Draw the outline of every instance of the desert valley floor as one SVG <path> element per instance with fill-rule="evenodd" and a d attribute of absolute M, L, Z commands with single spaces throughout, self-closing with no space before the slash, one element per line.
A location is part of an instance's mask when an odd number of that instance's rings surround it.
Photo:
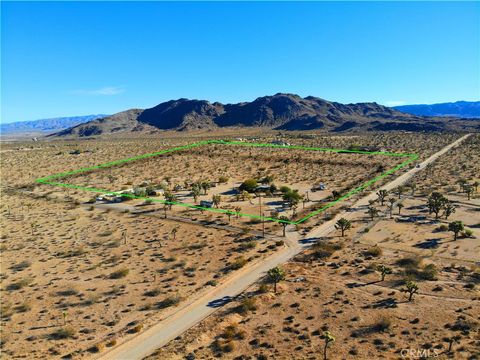
<path fill-rule="evenodd" d="M 480 192 L 480 136 L 475 133 L 418 172 L 408 182 L 387 193 L 378 189 L 466 134 L 390 133 L 337 136 L 313 132 L 248 132 L 241 134 L 226 131 L 182 134 L 167 132 L 141 138 L 123 137 L 27 142 L 2 142 L 1 153 L 1 345 L 2 359 L 99 358 L 157 324 L 196 297 L 207 294 L 235 273 L 246 270 L 285 248 L 287 239 L 303 239 L 312 229 L 344 213 L 349 213 L 349 225 L 318 239 L 309 239 L 311 246 L 280 267 L 278 283 L 267 275 L 199 323 L 150 355 L 147 359 L 291 359 L 323 359 L 325 350 L 328 359 L 399 359 L 420 354 L 436 358 L 477 359 L 480 355 Z M 209 145 L 68 176 L 60 180 L 74 185 L 104 189 L 116 194 L 103 195 L 79 189 L 41 184 L 34 179 L 212 139 L 287 145 L 279 148 Z M 296 221 L 401 163 L 405 159 L 370 154 L 310 152 L 289 149 L 289 145 L 415 154 L 419 159 L 297 225 L 265 220 L 261 217 Z M 154 199 L 204 205 L 224 212 L 218 212 L 119 196 L 123 192 Z M 355 202 L 369 193 L 379 195 L 366 207 L 354 207 Z M 407 290 L 417 288 L 410 298 Z"/>

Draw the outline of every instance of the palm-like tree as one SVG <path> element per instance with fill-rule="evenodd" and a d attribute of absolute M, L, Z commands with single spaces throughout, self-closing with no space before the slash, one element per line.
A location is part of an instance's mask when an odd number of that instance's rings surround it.
<path fill-rule="evenodd" d="M 448 219 L 449 216 L 456 212 L 456 206 L 450 201 L 446 201 L 443 209 L 444 213 L 443 214 L 445 217 L 445 219 Z"/>
<path fill-rule="evenodd" d="M 236 215 L 237 219 L 240 217 L 241 207 L 237 206 L 234 208 Z"/>
<path fill-rule="evenodd" d="M 327 349 L 330 343 L 332 343 L 335 341 L 335 337 L 328 331 L 325 331 L 324 334 L 324 341 L 325 339 L 324 348 L 324 360 L 327 360 Z"/>
<path fill-rule="evenodd" d="M 405 206 L 401 203 L 398 203 L 397 205 L 398 211 L 399 216 L 401 213 L 401 209 Z"/>
<path fill-rule="evenodd" d="M 453 232 L 454 234 L 454 241 L 456 241 L 459 233 L 464 230 L 464 225 L 462 221 L 454 221 L 450 223 L 449 224 L 449 231 Z"/>
<path fill-rule="evenodd" d="M 221 196 L 219 195 L 213 195 L 212 198 L 212 202 L 214 206 L 218 208 L 221 201 Z"/>
<path fill-rule="evenodd" d="M 464 190 L 467 195 L 468 200 L 472 199 L 471 198 L 471 194 L 472 195 L 474 191 L 474 187 L 470 185 L 467 184 L 464 188 Z"/>
<path fill-rule="evenodd" d="M 398 199 L 400 199 L 402 194 L 404 193 L 405 189 L 405 187 L 403 186 L 398 186 L 395 190 L 396 195 L 397 193 Z"/>
<path fill-rule="evenodd" d="M 383 265 L 379 265 L 377 269 L 380 272 L 381 276 L 381 281 L 384 281 L 386 275 L 392 273 L 392 269 L 391 268 L 386 266 L 382 264 Z"/>
<path fill-rule="evenodd" d="M 375 216 L 377 216 L 379 212 L 378 209 L 377 209 L 373 206 L 369 206 L 368 210 L 367 211 L 367 212 L 370 216 L 372 221 L 373 221 Z"/>
<path fill-rule="evenodd" d="M 389 204 L 388 206 L 390 217 L 391 219 L 393 216 L 393 208 L 396 202 L 396 199 L 392 197 L 388 199 Z"/>
<path fill-rule="evenodd" d="M 405 290 L 404 288 L 403 291 L 409 294 L 409 298 L 408 300 L 410 303 L 413 299 L 413 295 L 418 292 L 419 287 L 418 287 L 417 283 L 416 283 L 412 281 L 408 281 L 406 284 Z"/>
<path fill-rule="evenodd" d="M 350 229 L 351 227 L 351 222 L 343 217 L 336 222 L 335 227 L 338 231 L 340 228 L 341 232 L 341 236 L 344 237 L 344 235 L 345 231 Z"/>
<path fill-rule="evenodd" d="M 444 208 L 444 206 L 448 200 L 441 194 L 438 192 L 433 192 L 429 197 L 427 201 L 427 205 L 429 209 L 430 215 L 432 212 L 435 213 L 435 219 L 438 219 L 440 211 Z"/>
<path fill-rule="evenodd" d="M 376 193 L 380 202 L 381 206 L 385 205 L 384 204 L 385 199 L 388 194 L 388 191 L 383 189 L 381 190 L 380 190 Z"/>
<path fill-rule="evenodd" d="M 274 283 L 274 293 L 278 292 L 277 291 L 277 283 L 284 279 L 285 278 L 285 274 L 284 270 L 279 267 L 275 267 L 268 270 L 267 275 L 270 281 Z"/>
<path fill-rule="evenodd" d="M 281 216 L 277 219 L 281 220 L 280 223 L 282 225 L 283 229 L 283 235 L 285 238 L 286 234 L 286 227 L 288 226 L 288 222 L 290 221 L 288 217 L 284 216 Z"/>
<path fill-rule="evenodd" d="M 164 197 L 168 205 L 170 211 L 172 208 L 173 204 L 176 200 L 176 196 L 172 193 L 169 191 L 165 191 L 164 193 Z"/>
<path fill-rule="evenodd" d="M 178 231 L 178 228 L 176 227 L 172 229 L 171 232 L 173 239 L 174 240 L 176 240 L 176 235 Z"/>
<path fill-rule="evenodd" d="M 192 188 L 192 195 L 194 199 L 194 202 L 197 203 L 198 199 L 198 198 L 201 194 L 201 188 L 196 184 L 194 184 Z"/>

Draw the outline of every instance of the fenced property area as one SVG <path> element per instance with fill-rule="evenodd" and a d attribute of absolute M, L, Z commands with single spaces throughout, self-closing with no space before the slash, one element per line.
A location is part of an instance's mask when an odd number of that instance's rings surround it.
<path fill-rule="evenodd" d="M 160 203 L 170 206 L 174 205 L 194 209 L 225 214 L 229 216 L 246 217 L 262 221 L 272 221 L 287 224 L 300 224 L 312 217 L 321 213 L 338 203 L 365 189 L 386 176 L 390 175 L 418 159 L 416 154 L 395 153 L 391 152 L 327 148 L 300 146 L 284 144 L 262 143 L 216 140 L 206 140 L 142 155 L 66 172 L 60 173 L 37 179 L 37 183 L 76 189 L 87 191 L 102 195 L 118 196 L 127 199 L 139 199 L 151 203 Z M 299 152 L 306 154 L 319 153 L 360 157 L 365 156 L 386 157 L 390 159 L 395 158 L 403 161 L 365 181 L 359 185 L 340 194 L 334 198 L 324 202 L 317 208 L 303 214 L 297 219 L 288 219 L 284 216 L 266 216 L 262 213 L 258 214 L 237 209 L 222 208 L 210 206 L 203 206 L 206 200 L 202 200 L 199 206 L 192 201 L 180 201 L 166 198 L 161 199 L 150 196 L 138 195 L 131 191 L 98 188 L 93 186 L 59 181 L 62 179 L 80 175 L 89 174 L 104 169 L 115 169 L 129 163 L 181 153 L 187 151 L 196 151 L 204 146 L 213 146 L 238 147 L 248 152 L 253 157 L 251 149 L 259 150 L 266 149 L 275 149 L 282 152 L 285 156 L 285 160 L 288 164 L 289 153 L 295 153 L 299 161 Z M 110 174 L 111 184 L 115 178 Z M 184 198 L 189 200 L 187 193 Z M 206 156 L 212 156 L 213 151 Z M 176 175 L 183 176 L 177 173 Z"/>

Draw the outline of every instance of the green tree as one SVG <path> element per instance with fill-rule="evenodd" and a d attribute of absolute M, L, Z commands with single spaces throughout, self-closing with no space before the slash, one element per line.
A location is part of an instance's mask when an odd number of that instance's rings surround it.
<path fill-rule="evenodd" d="M 277 291 L 277 283 L 278 283 L 285 278 L 285 274 L 284 270 L 279 267 L 275 267 L 268 270 L 267 274 L 270 281 L 274 283 L 274 293 L 278 292 Z"/>
<path fill-rule="evenodd" d="M 453 353 L 452 352 L 453 343 L 459 343 L 461 338 L 461 336 L 459 335 L 454 335 L 456 336 L 446 337 L 442 339 L 449 344 L 446 352 L 449 354 Z"/>
<path fill-rule="evenodd" d="M 172 193 L 169 191 L 165 191 L 163 195 L 168 205 L 169 210 L 171 210 L 174 202 L 176 202 L 176 196 Z"/>
<path fill-rule="evenodd" d="M 409 294 L 409 298 L 408 300 L 410 303 L 413 299 L 413 295 L 418 292 L 419 287 L 418 286 L 415 282 L 411 281 L 407 281 L 405 289 L 401 290 L 404 292 L 405 292 Z"/>
<path fill-rule="evenodd" d="M 405 191 L 405 187 L 403 186 L 398 186 L 395 190 L 396 195 L 397 193 L 398 199 L 400 199 L 402 195 Z"/>
<path fill-rule="evenodd" d="M 467 184 L 464 188 L 464 190 L 467 195 L 468 200 L 472 199 L 471 198 L 472 193 L 473 195 L 474 190 L 473 186 Z"/>
<path fill-rule="evenodd" d="M 369 206 L 369 207 L 367 211 L 367 212 L 370 216 L 372 221 L 374 220 L 375 216 L 377 216 L 379 213 L 378 209 L 377 209 L 373 206 Z"/>
<path fill-rule="evenodd" d="M 450 223 L 449 224 L 449 231 L 453 232 L 454 234 L 454 241 L 456 241 L 459 233 L 464 230 L 464 225 L 462 221 L 454 221 Z"/>
<path fill-rule="evenodd" d="M 198 184 L 194 184 L 192 187 L 192 195 L 194 199 L 194 202 L 197 203 L 198 199 L 198 198 L 201 194 L 201 188 Z"/>
<path fill-rule="evenodd" d="M 214 206 L 218 208 L 220 203 L 221 203 L 221 196 L 219 195 L 213 195 L 212 198 L 212 202 L 214 205 Z"/>
<path fill-rule="evenodd" d="M 472 185 L 473 189 L 474 187 L 475 192 L 478 192 L 478 187 L 480 184 L 478 181 L 475 181 Z"/>
<path fill-rule="evenodd" d="M 380 190 L 376 193 L 380 202 L 381 206 L 385 205 L 384 204 L 385 199 L 388 194 L 388 191 L 383 189 L 381 190 Z"/>
<path fill-rule="evenodd" d="M 204 195 L 207 195 L 208 190 L 212 187 L 212 184 L 208 181 L 202 181 L 200 184 L 200 185 L 204 192 Z"/>
<path fill-rule="evenodd" d="M 452 214 L 456 212 L 456 206 L 450 201 L 446 201 L 443 208 L 443 214 L 445 217 L 445 219 L 448 219 Z"/>
<path fill-rule="evenodd" d="M 345 231 L 350 229 L 351 227 L 351 222 L 343 217 L 336 222 L 335 227 L 338 231 L 340 228 L 341 232 L 341 236 L 344 237 L 344 235 Z"/>
<path fill-rule="evenodd" d="M 329 331 L 325 331 L 323 336 L 324 338 L 324 349 L 323 354 L 324 360 L 327 360 L 327 349 L 330 343 L 333 343 L 335 340 L 335 338 Z"/>
<path fill-rule="evenodd" d="M 246 191 L 250 193 L 254 192 L 258 185 L 257 181 L 254 179 L 251 178 L 246 180 L 240 185 L 239 190 L 242 191 Z"/>
<path fill-rule="evenodd" d="M 334 200 L 338 200 L 336 199 L 340 198 L 341 194 L 339 191 L 333 190 L 332 192 L 332 196 Z"/>
<path fill-rule="evenodd" d="M 63 313 L 62 314 L 64 325 L 66 325 L 66 320 L 68 316 L 68 312 L 65 310 L 61 312 Z"/>
<path fill-rule="evenodd" d="M 291 190 L 283 194 L 282 199 L 288 203 L 290 207 L 297 205 L 302 198 L 302 197 L 298 192 L 298 190 Z"/>
<path fill-rule="evenodd" d="M 398 203 L 397 205 L 398 211 L 399 216 L 401 213 L 401 209 L 405 206 L 401 203 Z"/>
<path fill-rule="evenodd" d="M 240 217 L 241 207 L 237 206 L 234 208 L 236 215 L 237 219 Z"/>
<path fill-rule="evenodd" d="M 465 185 L 467 185 L 467 180 L 462 178 L 462 179 L 457 180 L 457 184 L 459 185 L 461 193 L 462 192 L 466 191 L 465 190 Z"/>
<path fill-rule="evenodd" d="M 386 266 L 382 264 L 377 267 L 377 271 L 379 271 L 381 275 L 381 281 L 384 281 L 386 275 L 388 274 L 392 274 L 392 270 L 391 268 Z"/>
<path fill-rule="evenodd" d="M 287 236 L 286 235 L 286 228 L 288 225 L 289 218 L 285 216 L 281 216 L 277 218 L 280 220 L 281 220 L 280 223 L 283 228 L 283 237 Z"/>
<path fill-rule="evenodd" d="M 412 181 L 408 183 L 407 184 L 406 186 L 411 190 L 411 196 L 413 196 L 417 187 L 417 184 L 415 182 Z"/>
<path fill-rule="evenodd" d="M 447 200 L 443 195 L 438 192 L 433 192 L 429 197 L 427 200 L 427 204 L 429 211 L 430 214 L 435 212 L 435 219 L 438 219 L 440 211 L 442 210 Z"/>

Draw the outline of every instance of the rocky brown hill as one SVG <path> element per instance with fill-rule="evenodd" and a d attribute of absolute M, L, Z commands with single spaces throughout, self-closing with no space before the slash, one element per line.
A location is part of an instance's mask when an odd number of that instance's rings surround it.
<path fill-rule="evenodd" d="M 169 130 L 181 131 L 199 129 L 213 129 L 221 127 L 261 127 L 282 130 L 302 130 L 323 129 L 336 132 L 360 130 L 387 131 L 391 130 L 426 131 L 459 130 L 476 131 L 480 130 L 480 121 L 455 118 L 424 117 L 408 114 L 374 103 L 341 104 L 310 96 L 305 98 L 292 94 L 280 93 L 272 96 L 261 97 L 251 102 L 232 104 L 211 103 L 204 100 L 181 99 L 168 101 L 148 109 L 133 109 L 73 127 L 54 134 L 54 136 L 88 136 L 121 132 Z"/>

